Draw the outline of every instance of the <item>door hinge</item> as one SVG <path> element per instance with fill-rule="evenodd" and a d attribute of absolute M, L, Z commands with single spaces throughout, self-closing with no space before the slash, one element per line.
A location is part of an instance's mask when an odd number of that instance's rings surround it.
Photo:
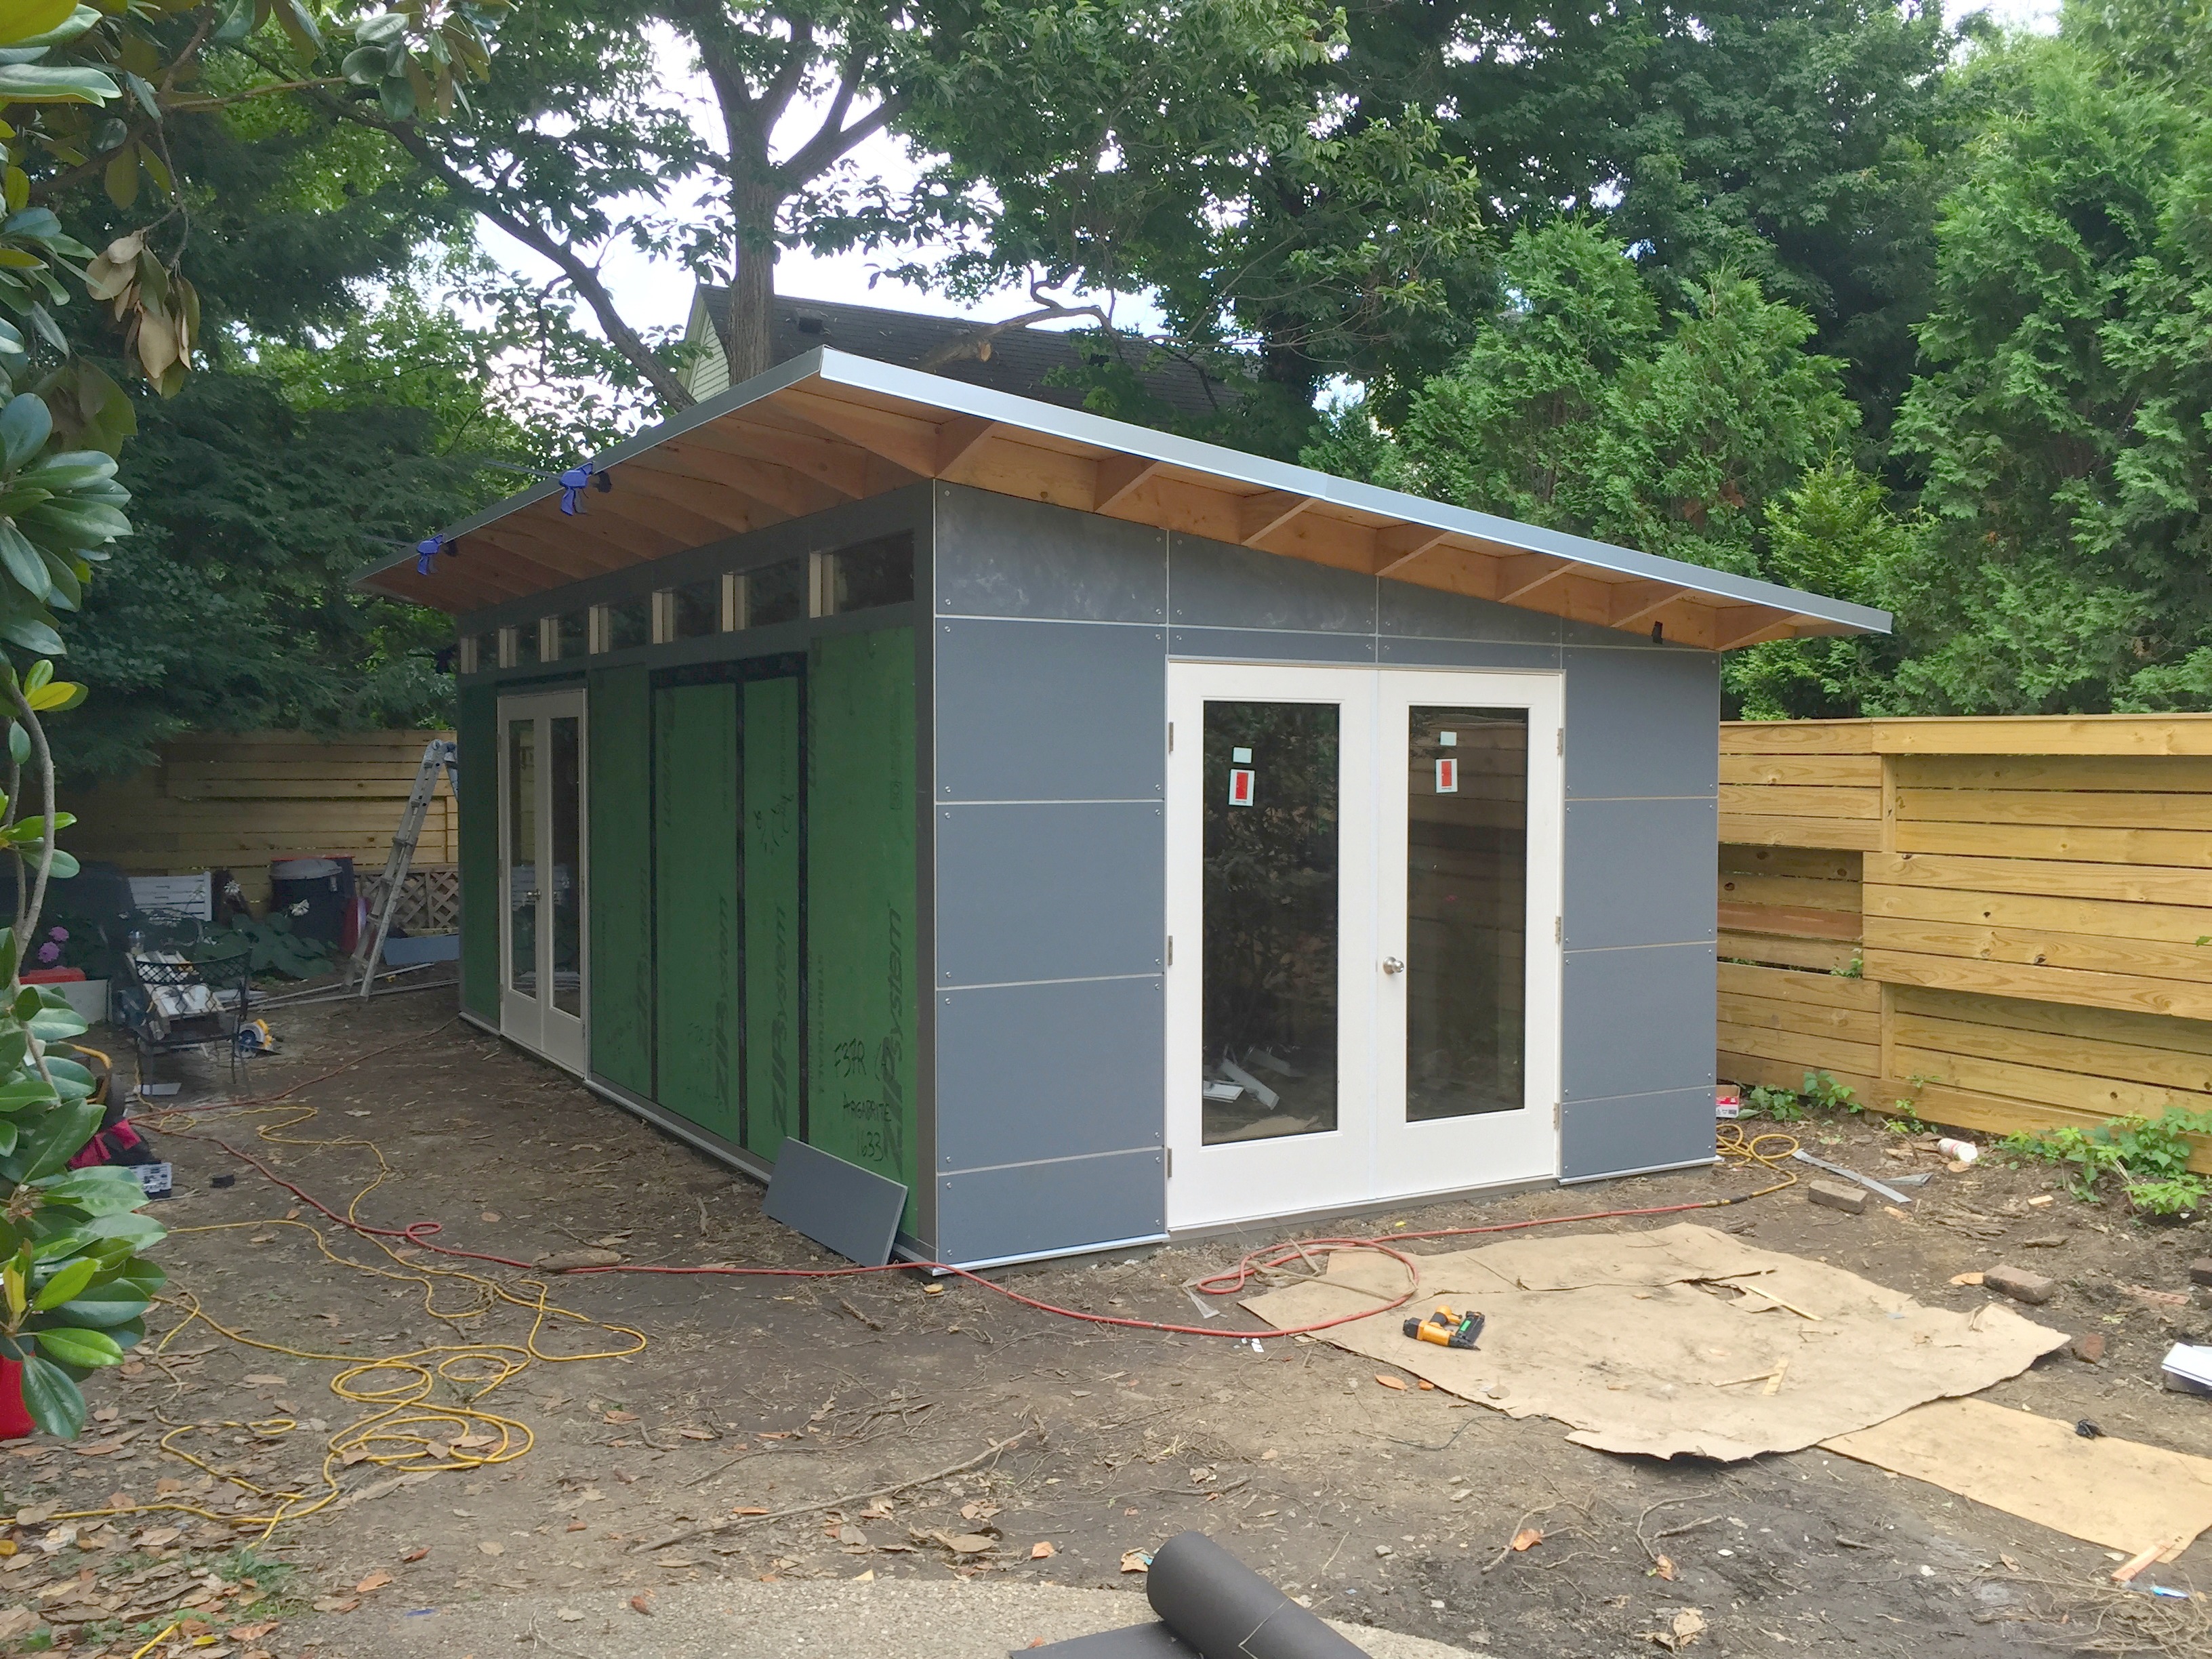
<path fill-rule="evenodd" d="M 1165 1172 L 1167 1176 L 1171 1178 L 1173 1174 L 1174 1152 L 1172 1147 L 1165 1149 Z"/>
<path fill-rule="evenodd" d="M 1563 918 L 1555 915 L 1554 924 L 1554 944 L 1563 944 Z"/>
<path fill-rule="evenodd" d="M 1171 935 L 1167 937 L 1166 943 L 1166 966 L 1172 968 L 1174 957 L 1174 942 Z"/>
<path fill-rule="evenodd" d="M 1174 736 L 1175 729 L 1174 723 L 1170 721 L 1167 727 L 1168 738 L 1167 744 L 1168 751 L 1172 753 L 1174 750 Z"/>
<path fill-rule="evenodd" d="M 1555 754 L 1564 757 L 1564 727 L 1555 729 Z"/>

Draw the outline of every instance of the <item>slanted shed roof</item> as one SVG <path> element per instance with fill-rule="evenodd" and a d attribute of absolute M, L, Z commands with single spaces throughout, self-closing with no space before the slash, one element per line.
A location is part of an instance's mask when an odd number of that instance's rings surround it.
<path fill-rule="evenodd" d="M 1583 621 L 1718 650 L 1785 637 L 1887 630 L 1888 613 L 1443 504 L 822 347 L 725 392 L 594 459 L 613 488 L 586 492 L 579 515 L 561 515 L 557 484 L 542 482 L 447 530 L 459 551 L 420 576 L 410 552 L 370 567 L 358 586 L 461 615 L 927 479 L 939 479 Z"/>
<path fill-rule="evenodd" d="M 906 368 L 920 368 L 935 353 L 979 340 L 984 325 L 969 319 L 921 314 L 887 308 L 777 295 L 771 310 L 770 347 L 775 363 L 781 364 L 821 346 Z M 1063 331 L 1029 328 L 1008 331 L 988 340 L 987 358 L 964 354 L 930 371 L 966 383 L 1073 409 L 1082 407 L 1086 388 L 1082 384 L 1054 385 L 1054 374 L 1088 368 L 1115 346 L 1089 331 Z M 1237 398 L 1228 387 L 1194 364 L 1174 359 L 1153 360 L 1150 349 L 1140 342 L 1122 348 L 1143 390 L 1181 415 L 1200 418 L 1218 416 L 1235 408 Z M 696 294 L 692 332 L 703 337 L 708 328 L 726 352 L 728 289 L 702 285 Z"/>

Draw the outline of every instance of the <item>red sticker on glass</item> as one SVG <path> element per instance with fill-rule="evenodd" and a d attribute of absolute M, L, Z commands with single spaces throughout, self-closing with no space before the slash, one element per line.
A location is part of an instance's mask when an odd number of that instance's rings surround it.
<path fill-rule="evenodd" d="M 1233 806 L 1248 807 L 1253 804 L 1255 771 L 1249 769 L 1232 769 L 1230 773 L 1229 794 L 1229 804 Z"/>
<path fill-rule="evenodd" d="M 1437 793 L 1456 793 L 1457 786 L 1456 757 L 1440 757 L 1436 762 L 1436 790 Z"/>

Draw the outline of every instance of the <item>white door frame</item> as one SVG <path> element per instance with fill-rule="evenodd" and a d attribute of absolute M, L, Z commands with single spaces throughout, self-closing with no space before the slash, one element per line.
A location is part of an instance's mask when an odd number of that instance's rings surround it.
<path fill-rule="evenodd" d="M 501 1034 L 579 1076 L 586 1071 L 590 991 L 588 725 L 582 687 L 501 696 L 498 706 L 499 941 Z M 552 816 L 551 720 L 567 716 L 577 721 L 577 860 L 575 901 L 579 923 L 578 1013 L 572 1015 L 558 1008 L 549 994 L 554 988 L 553 933 L 539 872 L 549 864 Z M 514 898 L 511 802 L 512 726 L 525 719 L 532 722 L 536 776 L 532 807 L 538 854 L 530 899 L 537 911 L 533 926 L 537 995 L 517 991 L 513 985 L 512 960 Z"/>
<path fill-rule="evenodd" d="M 1557 923 L 1561 889 L 1563 681 L 1559 674 L 1170 661 L 1168 679 L 1170 733 L 1166 807 L 1166 1143 L 1169 1152 L 1167 1220 L 1172 1231 L 1554 1176 L 1557 1173 L 1560 968 Z M 1338 1123 L 1332 1131 L 1208 1146 L 1203 1143 L 1203 721 L 1207 700 L 1330 703 L 1340 707 Z M 1406 958 L 1406 749 L 1409 708 L 1437 705 L 1528 708 L 1530 724 L 1524 1105 L 1521 1110 L 1416 1124 L 1405 1121 L 1405 986 L 1382 963 Z"/>

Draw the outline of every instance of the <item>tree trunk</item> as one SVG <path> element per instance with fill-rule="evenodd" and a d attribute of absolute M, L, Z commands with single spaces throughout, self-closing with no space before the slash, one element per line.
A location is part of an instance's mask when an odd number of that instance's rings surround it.
<path fill-rule="evenodd" d="M 735 386 L 773 367 L 774 266 L 777 251 L 773 233 L 780 202 L 771 189 L 741 179 L 732 185 L 731 203 L 737 226 L 735 268 L 725 322 L 730 384 Z"/>

